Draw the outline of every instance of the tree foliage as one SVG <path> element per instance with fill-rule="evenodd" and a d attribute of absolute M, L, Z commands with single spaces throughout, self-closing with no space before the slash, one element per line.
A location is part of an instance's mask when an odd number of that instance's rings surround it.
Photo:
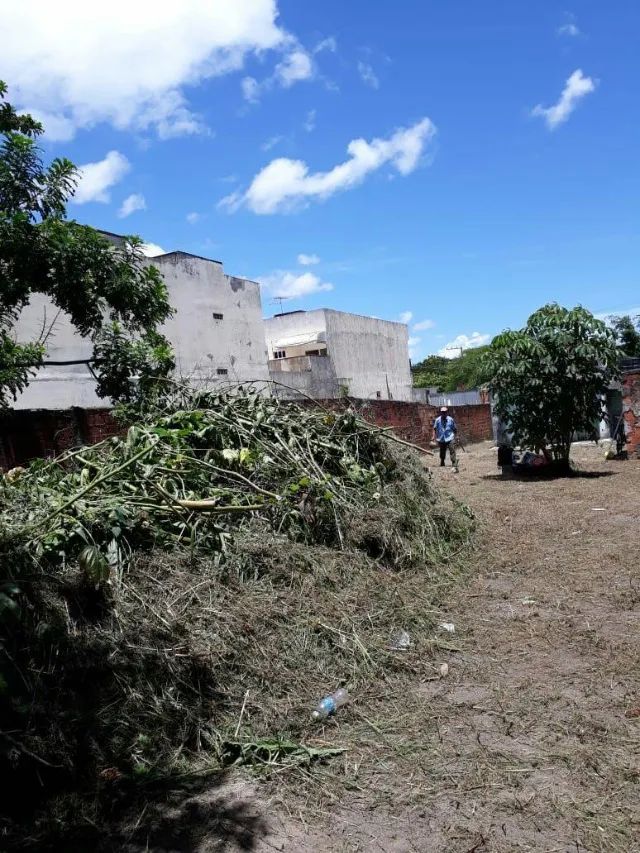
<path fill-rule="evenodd" d="M 632 317 L 628 315 L 614 316 L 608 318 L 616 335 L 618 347 L 622 356 L 629 358 L 640 358 L 640 316 Z"/>
<path fill-rule="evenodd" d="M 116 247 L 94 229 L 66 218 L 66 203 L 73 194 L 78 178 L 76 167 L 67 159 L 57 158 L 45 167 L 36 140 L 44 128 L 29 115 L 19 115 L 5 99 L 7 87 L 0 80 L 0 408 L 22 391 L 43 361 L 45 349 L 42 340 L 17 342 L 12 332 L 17 319 L 33 293 L 42 293 L 70 317 L 77 331 L 94 343 L 93 369 L 98 379 L 98 394 L 129 401 L 146 387 L 153 376 L 165 375 L 173 364 L 168 343 L 156 329 L 171 313 L 166 288 L 158 270 L 144 262 L 139 238 L 129 237 Z M 145 382 L 137 382 L 137 375 L 144 376 Z"/>
<path fill-rule="evenodd" d="M 493 339 L 484 363 L 491 377 L 489 384 L 495 403 L 495 411 L 508 426 L 517 444 L 547 454 L 557 461 L 568 462 L 571 442 L 576 432 L 587 432 L 597 438 L 597 423 L 603 415 L 601 396 L 617 373 L 618 354 L 614 332 L 582 306 L 568 310 L 556 304 L 548 304 L 530 316 L 524 329 L 504 332 Z"/>
<path fill-rule="evenodd" d="M 460 357 L 448 359 L 437 355 L 430 356 L 412 367 L 415 387 L 435 387 L 440 391 L 447 392 L 476 389 L 488 381 L 488 377 L 484 363 L 484 356 L 488 349 L 488 345 L 465 350 Z"/>

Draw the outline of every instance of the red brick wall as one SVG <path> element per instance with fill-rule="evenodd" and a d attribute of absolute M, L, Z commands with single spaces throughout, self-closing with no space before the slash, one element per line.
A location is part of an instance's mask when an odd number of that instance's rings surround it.
<path fill-rule="evenodd" d="M 626 448 L 630 456 L 640 457 L 640 372 L 627 372 L 622 377 L 623 413 L 627 443 Z"/>
<path fill-rule="evenodd" d="M 122 431 L 108 409 L 86 410 L 77 408 L 64 411 L 37 410 L 8 412 L 0 415 L 0 468 L 5 470 L 25 463 L 34 458 L 55 456 L 73 447 L 95 443 Z M 431 439 L 433 421 L 438 414 L 437 408 L 418 403 L 383 400 L 334 400 L 323 401 L 323 405 L 336 409 L 354 406 L 365 419 L 381 427 L 392 427 L 397 436 L 423 447 L 427 447 Z M 450 412 L 456 419 L 462 441 L 471 442 L 492 439 L 492 425 L 489 405 L 451 407 Z"/>
<path fill-rule="evenodd" d="M 8 469 L 25 463 L 34 458 L 55 456 L 69 449 L 85 444 L 91 444 L 118 433 L 120 429 L 109 410 L 86 410 L 76 408 L 63 411 L 37 410 L 15 411 L 0 414 L 0 469 Z"/>
<path fill-rule="evenodd" d="M 344 408 L 354 405 L 365 419 L 381 427 L 392 427 L 397 436 L 423 447 L 428 447 L 432 434 L 433 422 L 439 413 L 439 408 L 419 403 L 385 400 L 360 400 L 347 399 L 322 401 L 324 405 L 334 408 Z M 449 412 L 456 420 L 462 442 L 475 442 L 493 439 L 493 433 L 490 406 L 486 404 L 450 407 Z"/>

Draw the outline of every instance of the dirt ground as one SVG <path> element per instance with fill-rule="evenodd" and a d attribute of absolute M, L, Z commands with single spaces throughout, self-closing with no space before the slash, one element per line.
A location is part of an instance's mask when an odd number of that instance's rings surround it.
<path fill-rule="evenodd" d="M 566 853 L 640 852 L 640 567 L 638 558 L 640 462 L 606 462 L 594 446 L 576 447 L 572 456 L 584 474 L 571 479 L 537 480 L 502 479 L 496 466 L 496 451 L 487 444 L 473 446 L 461 455 L 461 471 L 434 469 L 434 476 L 479 515 L 478 549 L 468 557 L 468 576 L 452 593 L 449 607 L 438 618 L 455 625 L 455 634 L 443 628 L 434 644 L 433 675 L 416 684 L 390 680 L 377 695 L 358 698 L 327 729 L 327 740 L 340 743 L 341 730 L 360 745 L 324 770 L 282 785 L 275 780 L 259 786 L 238 779 L 226 787 L 217 823 L 225 838 L 211 829 L 198 839 L 173 838 L 162 849 L 198 850 L 358 851 L 460 853 L 539 851 Z M 190 802 L 196 812 L 216 810 L 220 791 L 211 791 Z M 448 663 L 448 676 L 438 677 L 440 664 Z"/>

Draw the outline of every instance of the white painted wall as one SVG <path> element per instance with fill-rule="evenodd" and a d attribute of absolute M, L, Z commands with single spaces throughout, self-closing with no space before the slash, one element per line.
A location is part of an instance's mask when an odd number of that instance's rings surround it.
<path fill-rule="evenodd" d="M 346 385 L 350 396 L 361 398 L 376 398 L 379 392 L 382 399 L 412 401 L 412 381 L 408 348 L 408 328 L 405 324 L 331 310 L 325 310 L 328 351 L 334 365 L 339 384 Z"/>
<path fill-rule="evenodd" d="M 350 396 L 362 398 L 376 398 L 379 394 L 382 399 L 412 400 L 412 384 L 408 348 L 408 327 L 404 324 L 327 309 L 278 315 L 265 321 L 265 334 L 269 355 L 272 356 L 278 342 L 284 338 L 305 333 L 325 333 L 328 357 L 338 384 L 346 387 Z"/>
<path fill-rule="evenodd" d="M 225 275 L 222 264 L 179 252 L 175 252 L 151 259 L 161 272 L 168 287 L 171 303 L 178 311 L 165 325 L 164 331 L 175 348 L 177 374 L 198 383 L 226 381 L 268 380 L 267 358 L 262 323 L 262 311 L 259 284 L 247 280 Z M 228 370 L 227 376 L 218 376 L 217 372 L 219 368 Z M 223 320 L 213 320 L 213 313 L 223 314 Z"/>
<path fill-rule="evenodd" d="M 298 335 L 309 334 L 309 336 L 322 335 L 326 332 L 326 321 L 324 308 L 310 311 L 303 311 L 281 314 L 264 320 L 264 332 L 269 358 L 273 358 L 278 341 Z"/>
<path fill-rule="evenodd" d="M 260 291 L 258 283 L 225 275 L 222 263 L 178 252 L 174 252 L 149 259 L 162 273 L 168 288 L 170 301 L 177 312 L 165 325 L 163 330 L 174 347 L 176 355 L 176 374 L 189 379 L 198 386 L 209 386 L 218 382 L 265 380 L 269 378 L 262 322 Z M 74 406 L 88 408 L 105 407 L 109 401 L 98 398 L 95 392 L 95 382 L 86 366 L 55 366 L 41 369 L 14 406 L 19 409 L 64 409 Z M 55 316 L 56 320 L 48 341 L 46 360 L 65 361 L 86 358 L 91 354 L 91 344 L 78 335 L 67 316 L 58 312 L 47 298 L 36 294 L 22 313 L 16 328 L 16 338 L 22 342 L 38 339 L 44 323 L 48 327 Z M 223 320 L 213 320 L 213 312 L 223 314 Z M 218 368 L 228 370 L 227 375 L 217 375 Z"/>

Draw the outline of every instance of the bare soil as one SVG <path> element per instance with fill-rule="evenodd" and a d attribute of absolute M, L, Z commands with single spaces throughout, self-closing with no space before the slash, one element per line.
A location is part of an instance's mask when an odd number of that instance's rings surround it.
<path fill-rule="evenodd" d="M 433 640 L 426 677 L 416 684 L 396 674 L 342 711 L 321 733 L 327 744 L 349 745 L 346 755 L 323 768 L 257 783 L 238 777 L 203 791 L 164 814 L 165 839 L 160 833 L 147 849 L 170 850 L 341 851 L 467 853 L 538 851 L 565 853 L 632 853 L 640 850 L 640 568 L 638 556 L 640 462 L 605 462 L 601 449 L 576 446 L 573 456 L 584 476 L 546 480 L 501 478 L 494 450 L 487 444 L 470 447 L 461 456 L 461 471 L 434 469 L 434 477 L 477 512 L 480 523 L 477 550 L 466 558 L 467 580 L 458 584 L 437 619 L 455 624 L 455 634 L 440 628 Z M 448 663 L 448 676 L 438 676 L 442 663 Z"/>

